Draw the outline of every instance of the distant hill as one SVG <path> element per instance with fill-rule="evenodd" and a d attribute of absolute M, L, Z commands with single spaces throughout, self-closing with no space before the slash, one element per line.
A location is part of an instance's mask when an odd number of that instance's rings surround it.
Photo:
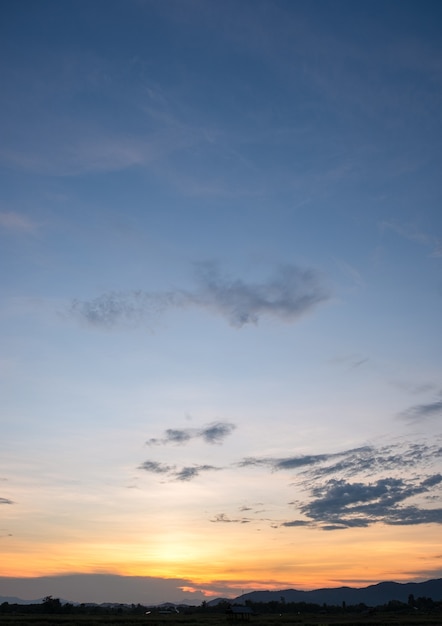
<path fill-rule="evenodd" d="M 422 597 L 430 598 L 434 601 L 442 601 L 442 579 L 435 579 L 424 582 L 418 583 L 407 583 L 383 582 L 365 587 L 359 588 L 350 587 L 326 588 L 308 591 L 304 591 L 293 589 L 285 589 L 277 591 L 256 591 L 243 594 L 233 599 L 229 598 L 218 598 L 207 602 L 208 606 L 213 606 L 221 602 L 237 603 L 243 604 L 247 601 L 267 603 L 272 601 L 281 602 L 281 598 L 285 603 L 296 602 L 302 602 L 322 605 L 324 604 L 339 606 L 344 602 L 349 606 L 353 605 L 364 604 L 369 607 L 380 606 L 394 600 L 407 603 L 411 593 L 415 599 Z M 0 603 L 7 602 L 11 604 L 40 604 L 44 599 L 26 600 L 15 597 L 6 597 L 0 596 Z M 178 604 L 164 603 L 175 606 L 186 606 L 186 601 Z M 62 604 L 69 602 L 62 599 Z M 193 604 L 190 599 L 189 605 Z"/>
<path fill-rule="evenodd" d="M 26 605 L 41 604 L 44 602 L 44 598 L 40 598 L 31 600 L 28 600 L 16 597 L 8 597 L 0 596 L 0 604 L 6 602 L 10 604 L 17 604 Z M 65 604 L 70 603 L 69 601 L 61 598 L 60 599 L 61 604 Z"/>
<path fill-rule="evenodd" d="M 14 597 L 8 597 L 0 596 L 0 604 L 6 602 L 10 604 L 39 604 L 43 602 L 43 598 L 32 600 L 25 600 L 20 598 Z"/>
<path fill-rule="evenodd" d="M 384 582 L 361 588 L 344 587 L 334 588 L 326 588 L 309 591 L 304 591 L 292 589 L 277 591 L 257 591 L 244 594 L 236 598 L 235 602 L 243 603 L 247 600 L 254 602 L 268 602 L 275 601 L 280 602 L 283 597 L 285 602 L 302 602 L 319 604 L 340 605 L 344 602 L 348 605 L 364 604 L 368 606 L 375 606 L 382 605 L 394 600 L 406 603 L 411 593 L 415 598 L 426 597 L 436 601 L 442 600 L 442 579 L 435 579 L 420 583 L 406 583 Z"/>

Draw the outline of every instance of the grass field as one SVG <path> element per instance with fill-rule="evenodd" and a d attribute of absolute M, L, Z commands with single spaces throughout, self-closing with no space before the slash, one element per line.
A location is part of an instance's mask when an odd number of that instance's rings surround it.
<path fill-rule="evenodd" d="M 249 620 L 232 620 L 221 614 L 188 616 L 184 615 L 165 616 L 147 615 L 47 615 L 23 615 L 17 614 L 0 615 L 0 626 L 98 626 L 102 625 L 127 626 L 138 626 L 142 625 L 153 626 L 230 626 L 234 625 L 267 626 L 366 626 L 442 626 L 442 614 L 404 614 L 396 613 L 364 615 L 347 614 L 319 615 L 291 615 L 265 614 L 254 616 Z"/>

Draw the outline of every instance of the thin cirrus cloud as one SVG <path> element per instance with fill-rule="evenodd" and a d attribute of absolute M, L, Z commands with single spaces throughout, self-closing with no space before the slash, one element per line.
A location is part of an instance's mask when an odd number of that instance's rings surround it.
<path fill-rule="evenodd" d="M 392 220 L 390 221 L 384 220 L 379 225 L 382 232 L 391 231 L 404 238 L 430 248 L 432 249 L 430 256 L 433 257 L 438 258 L 442 257 L 442 243 L 441 238 L 421 231 L 414 224 L 402 224 Z"/>
<path fill-rule="evenodd" d="M 312 311 L 317 305 L 329 299 L 330 295 L 322 283 L 316 271 L 312 269 L 303 269 L 293 265 L 280 266 L 269 279 L 260 283 L 249 283 L 242 279 L 232 279 L 223 276 L 215 263 L 198 263 L 197 268 L 197 277 L 198 286 L 192 291 L 178 290 L 153 293 L 141 290 L 134 291 L 105 293 L 91 300 L 83 301 L 75 299 L 69 307 L 70 315 L 96 328 L 114 328 L 123 326 L 140 326 L 151 323 L 157 316 L 171 309 L 185 309 L 192 308 L 212 312 L 226 319 L 231 326 L 239 328 L 249 324 L 257 324 L 262 317 L 266 316 L 290 323 L 297 321 L 301 316 Z"/>
<path fill-rule="evenodd" d="M 274 471 L 304 468 L 310 466 L 316 466 L 336 457 L 347 457 L 354 451 L 347 451 L 343 452 L 330 454 L 306 455 L 299 455 L 291 457 L 275 458 L 264 458 L 248 457 L 241 460 L 238 464 L 240 467 L 255 466 L 268 466 Z M 366 450 L 368 448 L 359 448 L 355 451 Z"/>
<path fill-rule="evenodd" d="M 272 471 L 287 470 L 300 470 L 298 475 L 305 476 L 308 481 L 321 479 L 325 476 L 338 475 L 345 477 L 351 477 L 363 473 L 368 476 L 373 476 L 383 471 L 399 471 L 431 462 L 436 459 L 442 457 L 442 448 L 437 445 L 432 446 L 422 443 L 410 443 L 407 447 L 397 444 L 388 445 L 378 448 L 368 445 L 336 453 L 311 455 L 297 455 L 292 457 L 272 458 L 246 457 L 238 463 L 238 467 L 256 466 L 268 466 Z"/>
<path fill-rule="evenodd" d="M 4 211 L 0 213 L 0 228 L 11 232 L 22 233 L 31 233 L 36 230 L 36 226 L 29 218 L 22 214 L 12 211 Z"/>
<path fill-rule="evenodd" d="M 145 444 L 149 446 L 157 445 L 180 444 L 184 444 L 193 439 L 201 439 L 205 442 L 211 444 L 221 444 L 226 437 L 231 434 L 236 427 L 234 424 L 226 422 L 214 422 L 202 428 L 170 429 L 166 429 L 163 438 L 150 438 Z"/>

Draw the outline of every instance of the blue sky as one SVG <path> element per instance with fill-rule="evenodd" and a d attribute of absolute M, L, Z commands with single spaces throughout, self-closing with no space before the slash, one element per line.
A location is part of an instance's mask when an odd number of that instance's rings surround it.
<path fill-rule="evenodd" d="M 144 597 L 126 590 L 116 601 L 178 600 L 186 593 L 199 600 L 214 595 L 237 595 L 245 588 L 305 588 L 395 580 L 420 580 L 440 576 L 442 382 L 441 378 L 442 214 L 440 206 L 442 60 L 439 27 L 441 10 L 439 2 L 213 1 L 19 1 L 2 3 L 0 197 L 2 429 L 0 467 L 2 586 L 10 596 L 50 575 L 151 577 Z M 98 582 L 78 591 L 78 600 L 109 600 Z"/>

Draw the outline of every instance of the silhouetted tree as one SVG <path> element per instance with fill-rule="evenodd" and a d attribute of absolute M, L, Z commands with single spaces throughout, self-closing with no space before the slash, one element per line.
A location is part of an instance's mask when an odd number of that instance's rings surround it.
<path fill-rule="evenodd" d="M 42 607 L 44 612 L 53 613 L 60 612 L 62 606 L 60 600 L 57 598 L 53 598 L 50 594 L 43 599 Z"/>

